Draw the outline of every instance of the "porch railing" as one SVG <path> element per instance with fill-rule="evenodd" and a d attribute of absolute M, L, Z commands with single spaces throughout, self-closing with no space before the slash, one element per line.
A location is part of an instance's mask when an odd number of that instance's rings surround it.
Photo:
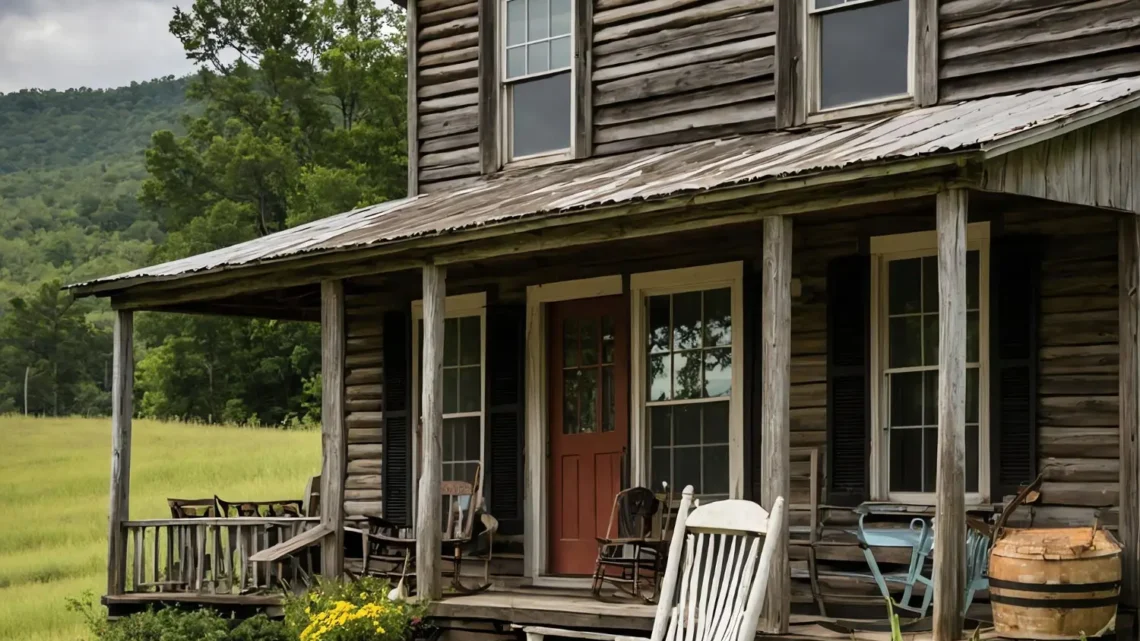
<path fill-rule="evenodd" d="M 127 547 L 122 575 L 126 584 L 120 587 L 123 593 L 215 594 L 243 594 L 290 591 L 303 587 L 317 572 L 317 559 L 311 554 L 296 555 L 279 562 L 251 562 L 251 556 L 319 525 L 319 518 L 284 518 L 240 517 L 231 518 L 170 519 L 126 521 L 121 524 Z"/>

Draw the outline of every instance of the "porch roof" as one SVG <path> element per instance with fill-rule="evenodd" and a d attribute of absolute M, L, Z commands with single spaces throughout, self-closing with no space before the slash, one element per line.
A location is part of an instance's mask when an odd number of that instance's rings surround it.
<path fill-rule="evenodd" d="M 908 171 L 901 165 L 923 160 L 950 165 L 965 158 L 988 158 L 1085 126 L 1132 108 L 1140 102 L 1140 78 L 1134 77 L 1061 87 L 912 110 L 868 121 L 841 123 L 792 132 L 776 132 L 699 142 L 663 149 L 499 173 L 460 187 L 357 209 L 223 249 L 69 286 L 76 295 L 111 295 L 143 283 L 174 280 L 317 255 L 408 243 L 416 239 L 447 237 L 447 242 L 463 242 L 473 230 L 499 227 L 508 233 L 513 223 L 560 216 L 578 212 L 662 201 L 683 201 L 701 193 L 823 174 L 856 179 Z"/>

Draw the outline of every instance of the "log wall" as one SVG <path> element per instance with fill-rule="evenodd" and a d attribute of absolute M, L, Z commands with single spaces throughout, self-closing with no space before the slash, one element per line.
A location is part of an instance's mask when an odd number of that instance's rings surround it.
<path fill-rule="evenodd" d="M 943 103 L 990 95 L 1023 91 L 1140 73 L 1140 3 L 1136 0 L 941 0 L 939 12 L 940 43 L 939 96 Z"/>
<path fill-rule="evenodd" d="M 775 16 L 772 0 L 595 0 L 593 19 L 593 91 L 595 156 L 774 128 L 774 78 Z"/>
<path fill-rule="evenodd" d="M 479 5 L 478 0 L 419 0 L 414 42 L 417 54 L 416 98 L 417 112 L 417 149 L 408 152 L 418 154 L 419 191 L 425 193 L 477 177 L 481 171 L 478 127 L 479 117 Z"/>
<path fill-rule="evenodd" d="M 376 296 L 368 293 L 356 292 L 346 294 L 346 425 L 348 432 L 348 457 L 345 491 L 345 510 L 347 519 L 358 519 L 364 515 L 382 516 L 381 474 L 383 439 L 382 425 L 383 377 L 383 311 L 375 306 Z"/>

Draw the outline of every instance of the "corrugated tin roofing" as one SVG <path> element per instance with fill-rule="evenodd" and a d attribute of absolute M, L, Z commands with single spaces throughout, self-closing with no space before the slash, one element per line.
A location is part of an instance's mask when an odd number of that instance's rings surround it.
<path fill-rule="evenodd" d="M 1128 101 L 1140 95 L 1140 78 L 1125 78 L 917 109 L 870 121 L 848 123 L 795 132 L 778 132 L 699 142 L 677 147 L 593 159 L 499 174 L 460 188 L 380 204 L 340 214 L 234 246 L 72 286 L 84 290 L 113 283 L 112 289 L 129 286 L 137 279 L 165 279 L 308 254 L 365 247 L 420 237 L 450 233 L 536 216 L 550 216 L 588 209 L 673 197 L 751 183 L 947 153 L 980 151 L 1010 138 L 1097 109 Z"/>

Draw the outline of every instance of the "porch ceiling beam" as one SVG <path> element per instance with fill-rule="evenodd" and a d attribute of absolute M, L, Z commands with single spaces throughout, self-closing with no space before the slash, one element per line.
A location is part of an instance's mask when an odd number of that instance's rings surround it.
<path fill-rule="evenodd" d="M 133 355 L 133 312 L 119 310 L 115 315 L 113 335 L 112 414 L 112 447 L 108 529 L 107 595 L 122 595 L 126 589 L 127 551 L 126 533 L 121 524 L 129 520 L 129 509 L 134 368 Z"/>
<path fill-rule="evenodd" d="M 127 292 L 113 295 L 112 306 L 118 309 L 155 309 L 177 304 L 309 284 L 322 278 L 347 278 L 417 269 L 429 261 L 440 266 L 525 253 L 696 230 L 757 221 L 766 216 L 793 215 L 870 203 L 930 196 L 947 187 L 972 184 L 953 163 L 918 175 L 900 175 L 892 178 L 858 182 L 838 192 L 831 186 L 801 178 L 803 190 L 766 194 L 732 203 L 719 191 L 673 202 L 666 208 L 662 203 L 649 203 L 562 216 L 510 226 L 514 230 L 503 233 L 503 226 L 496 226 L 497 233 L 465 232 L 466 243 L 453 236 L 425 239 L 424 244 L 401 245 L 399 251 L 361 253 L 355 260 L 347 252 L 284 263 L 276 262 L 194 278 L 148 285 L 137 293 Z"/>
<path fill-rule="evenodd" d="M 1134 215 L 1125 215 L 1120 217 L 1118 246 L 1119 274 L 1119 412 L 1120 463 L 1119 468 L 1120 496 L 1120 518 L 1118 534 L 1123 545 L 1123 563 L 1122 602 L 1135 608 L 1140 595 L 1140 573 L 1137 569 L 1140 541 L 1140 448 L 1140 349 L 1140 223 Z"/>
<path fill-rule="evenodd" d="M 772 216 L 764 219 L 763 240 L 763 263 L 762 314 L 763 321 L 761 442 L 763 479 L 761 501 L 764 508 L 770 511 L 778 497 L 790 501 L 790 385 L 791 333 L 792 219 L 785 216 Z M 790 615 L 791 576 L 786 543 L 788 523 L 785 518 L 781 523 L 782 531 L 768 534 L 777 537 L 777 545 L 768 578 L 767 601 L 760 623 L 761 631 L 771 634 L 787 634 Z"/>
<path fill-rule="evenodd" d="M 347 468 L 347 431 L 345 425 L 345 313 L 343 282 L 338 279 L 321 282 L 321 341 L 322 409 L 321 416 L 322 446 L 321 500 L 320 505 L 321 527 L 331 530 L 331 535 L 324 538 L 321 545 L 322 575 L 331 578 L 340 578 L 344 567 L 344 512 L 345 479 Z"/>
<path fill-rule="evenodd" d="M 966 522 L 965 511 L 965 437 L 966 335 L 966 227 L 968 204 L 968 190 L 951 189 L 938 194 L 936 201 L 936 221 L 938 245 L 939 327 L 938 432 L 936 496 L 936 523 L 934 549 L 934 608 L 933 641 L 958 641 L 961 635 L 965 567 Z"/>
<path fill-rule="evenodd" d="M 423 302 L 422 415 L 422 464 L 419 483 L 415 526 L 417 542 L 416 547 L 416 570 L 417 592 L 420 597 L 435 600 L 442 596 L 441 565 L 441 509 L 443 382 L 443 368 L 446 271 L 444 267 L 428 265 L 423 267 Z"/>

